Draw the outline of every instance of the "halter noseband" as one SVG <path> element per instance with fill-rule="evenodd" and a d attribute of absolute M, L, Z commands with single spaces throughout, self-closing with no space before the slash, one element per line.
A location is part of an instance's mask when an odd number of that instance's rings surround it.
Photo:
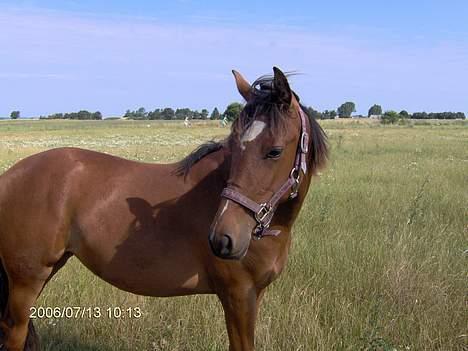
<path fill-rule="evenodd" d="M 268 202 L 259 204 L 233 188 L 229 187 L 224 188 L 221 194 L 222 197 L 235 202 L 253 212 L 253 216 L 257 223 L 252 234 L 253 238 L 257 240 L 267 235 L 276 236 L 281 232 L 277 230 L 269 230 L 269 227 L 280 199 L 291 189 L 289 199 L 294 199 L 298 193 L 300 173 L 302 169 L 305 176 L 307 169 L 307 158 L 309 139 L 309 135 L 307 131 L 307 117 L 299 106 L 299 114 L 301 122 L 301 133 L 296 153 L 295 160 L 293 167 L 288 178 L 272 197 Z"/>

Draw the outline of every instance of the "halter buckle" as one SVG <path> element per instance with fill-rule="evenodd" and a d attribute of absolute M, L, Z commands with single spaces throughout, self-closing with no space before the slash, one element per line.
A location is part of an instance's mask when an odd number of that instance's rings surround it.
<path fill-rule="evenodd" d="M 263 223 L 264 221 L 270 213 L 272 209 L 273 208 L 269 205 L 265 203 L 264 203 L 259 206 L 261 206 L 259 211 L 255 213 L 255 218 L 259 224 L 263 226 Z"/>

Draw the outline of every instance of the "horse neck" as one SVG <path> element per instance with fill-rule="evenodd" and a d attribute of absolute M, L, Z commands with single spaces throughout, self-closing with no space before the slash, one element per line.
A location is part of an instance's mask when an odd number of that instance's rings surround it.
<path fill-rule="evenodd" d="M 217 184 L 222 184 L 223 187 L 229 175 L 229 159 L 227 156 L 227 152 L 223 147 L 221 149 L 213 152 L 205 156 L 192 166 L 184 181 L 194 186 L 199 183 L 204 179 L 209 176 L 215 176 Z"/>

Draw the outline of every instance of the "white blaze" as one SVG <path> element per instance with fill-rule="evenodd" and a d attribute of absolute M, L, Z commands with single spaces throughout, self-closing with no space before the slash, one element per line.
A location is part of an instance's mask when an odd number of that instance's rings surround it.
<path fill-rule="evenodd" d="M 244 133 L 241 138 L 241 149 L 245 151 L 245 147 L 244 143 L 249 142 L 255 140 L 258 135 L 262 132 L 266 125 L 266 123 L 262 121 L 257 121 L 256 119 L 251 125 Z"/>
<path fill-rule="evenodd" d="M 218 223 L 219 218 L 222 217 L 222 216 L 227 209 L 228 208 L 229 200 L 226 200 L 226 202 L 222 210 L 221 211 L 220 215 L 218 216 L 215 223 L 213 227 L 213 231 L 215 231 Z"/>
<path fill-rule="evenodd" d="M 227 199 L 226 202 L 220 214 L 220 218 L 222 216 L 227 209 L 229 203 Z"/>

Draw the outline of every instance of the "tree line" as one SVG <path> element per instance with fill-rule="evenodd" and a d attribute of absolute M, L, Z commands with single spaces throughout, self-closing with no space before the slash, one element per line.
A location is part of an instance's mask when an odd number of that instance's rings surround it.
<path fill-rule="evenodd" d="M 223 113 L 220 113 L 216 106 L 211 113 L 206 109 L 194 110 L 187 108 L 180 108 L 174 109 L 170 107 L 158 108 L 152 111 L 147 111 L 143 106 L 135 110 L 127 110 L 122 118 L 141 120 L 175 120 L 196 119 L 205 120 L 209 119 L 214 120 L 223 120 L 232 121 L 238 117 L 244 106 L 244 105 L 238 102 L 233 102 L 227 106 Z M 380 118 L 387 122 L 394 123 L 391 121 L 402 119 L 466 119 L 464 112 L 415 112 L 411 114 L 404 110 L 397 112 L 389 110 L 384 112 L 381 105 L 375 104 L 368 109 L 367 117 L 375 117 Z M 339 106 L 336 110 L 328 110 L 320 111 L 316 110 L 312 107 L 306 107 L 309 114 L 316 119 L 351 118 L 356 109 L 355 103 L 351 101 L 347 101 Z M 69 113 L 57 113 L 45 116 L 40 116 L 40 119 L 60 119 L 83 120 L 100 120 L 103 118 L 100 111 L 90 112 L 82 109 L 81 111 Z M 20 111 L 12 111 L 9 118 L 16 119 L 20 117 Z M 359 114 L 357 117 L 366 117 Z"/>
<path fill-rule="evenodd" d="M 411 114 L 405 110 L 398 112 L 390 110 L 383 112 L 381 105 L 375 104 L 368 109 L 367 117 L 384 118 L 390 116 L 394 117 L 396 113 L 400 119 L 466 119 L 464 112 L 433 112 L 429 113 L 423 112 L 415 112 Z M 307 108 L 309 113 L 316 119 L 333 119 L 337 117 L 342 118 L 351 118 L 353 112 L 356 112 L 356 105 L 352 102 L 348 101 L 339 106 L 336 110 L 325 110 L 320 112 L 310 107 Z M 366 117 L 361 115 L 360 115 L 356 117 Z"/>
<path fill-rule="evenodd" d="M 169 107 L 163 108 L 158 108 L 152 111 L 148 111 L 143 107 L 133 111 L 127 110 L 123 116 L 123 118 L 131 119 L 168 120 L 178 120 L 193 119 L 208 120 L 206 119 L 215 120 L 221 120 L 225 119 L 228 121 L 232 121 L 238 117 L 244 106 L 244 105 L 238 102 L 233 102 L 226 107 L 225 111 L 221 114 L 216 106 L 211 113 L 206 109 L 202 109 L 201 111 L 196 110 L 192 110 L 189 108 L 178 108 L 175 110 Z"/>
<path fill-rule="evenodd" d="M 40 116 L 39 119 L 60 119 L 81 120 L 102 120 L 102 116 L 101 112 L 97 111 L 95 112 L 91 112 L 84 110 L 80 110 L 82 111 L 67 113 L 57 113 L 45 116 Z"/>
<path fill-rule="evenodd" d="M 203 109 L 200 111 L 196 110 L 192 110 L 188 108 L 180 108 L 174 109 L 170 107 L 162 108 L 158 108 L 152 111 L 147 111 L 143 106 L 138 109 L 133 111 L 127 110 L 123 116 L 123 118 L 132 119 L 138 119 L 161 120 L 175 120 L 196 119 L 200 119 L 204 120 L 209 119 L 219 119 L 220 114 L 216 106 L 211 113 L 211 115 L 207 109 Z"/>
<path fill-rule="evenodd" d="M 411 118 L 416 119 L 465 119 L 466 117 L 464 113 L 462 112 L 446 112 L 432 113 L 420 112 L 416 112 L 411 115 Z"/>

